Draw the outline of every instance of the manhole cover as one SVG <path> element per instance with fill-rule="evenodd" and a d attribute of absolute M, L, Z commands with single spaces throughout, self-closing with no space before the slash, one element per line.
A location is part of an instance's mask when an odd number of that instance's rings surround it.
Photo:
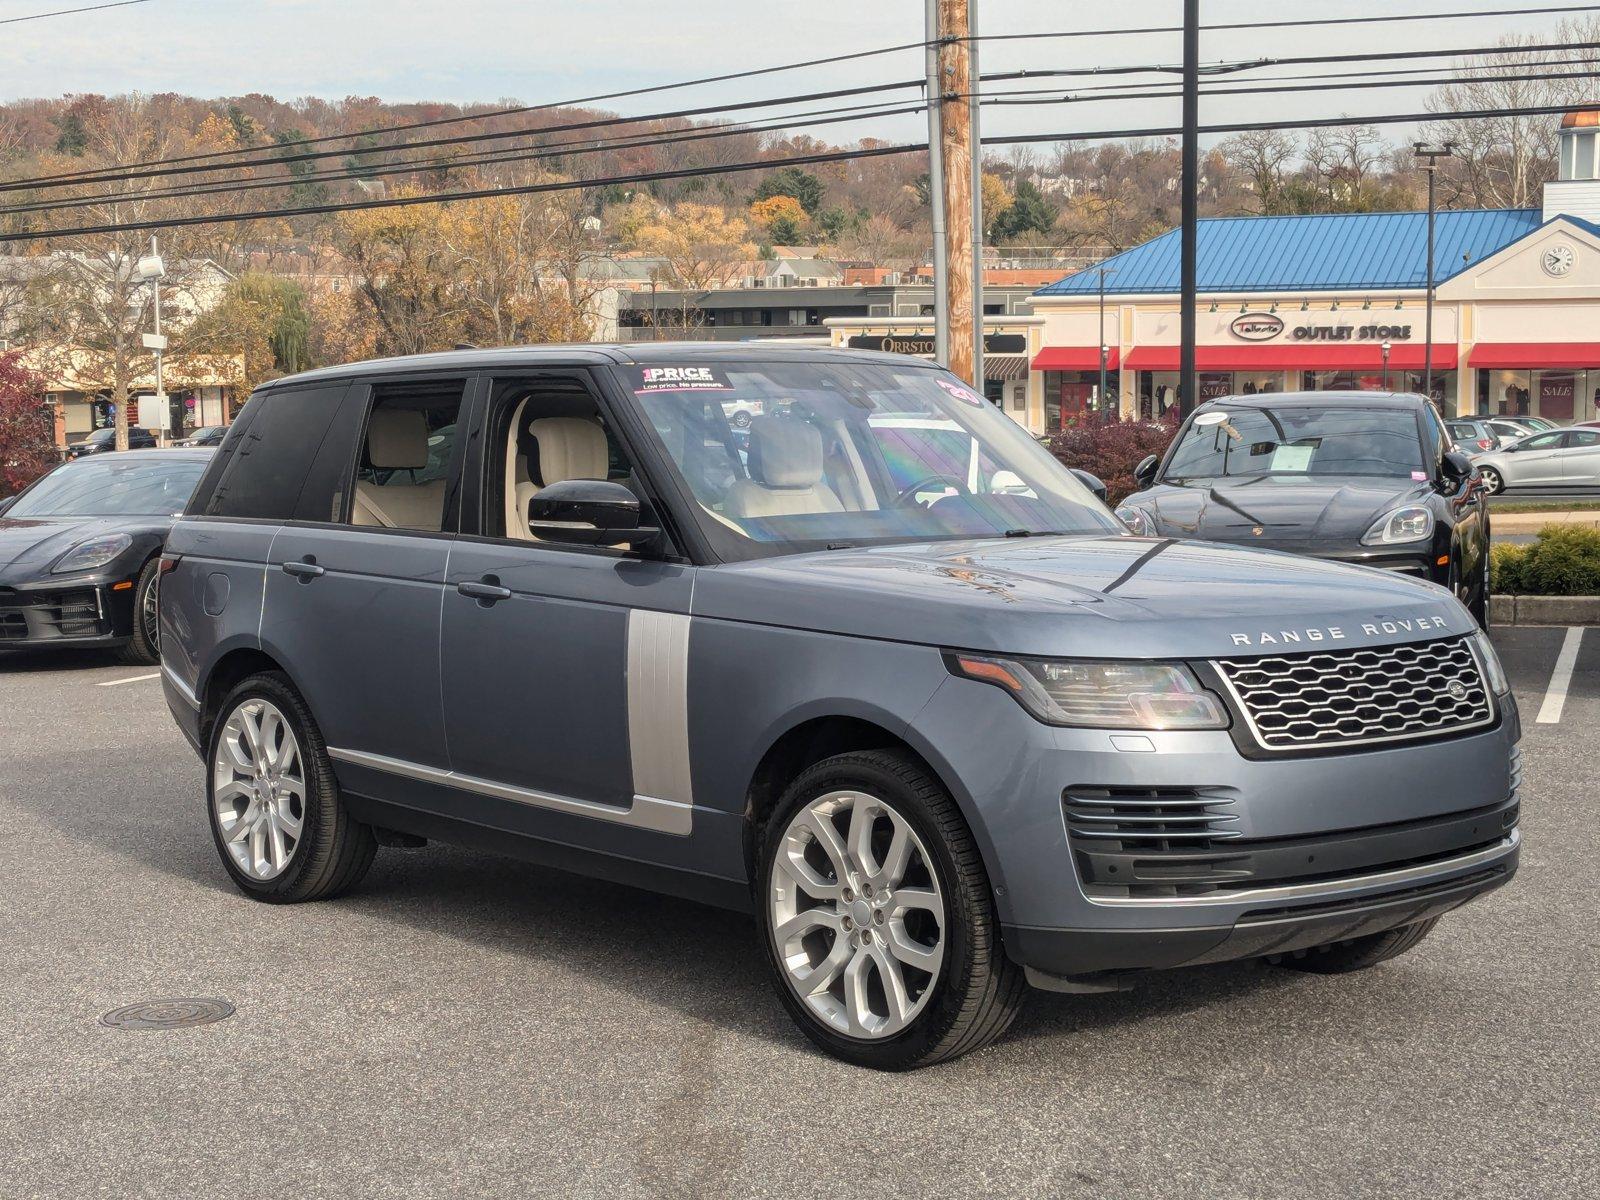
<path fill-rule="evenodd" d="M 217 1022 L 234 1015 L 234 1006 L 224 1000 L 210 999 L 165 999 L 144 1002 L 124 1007 L 104 1015 L 100 1023 L 109 1027 L 129 1029 L 157 1029 L 180 1028 Z"/>

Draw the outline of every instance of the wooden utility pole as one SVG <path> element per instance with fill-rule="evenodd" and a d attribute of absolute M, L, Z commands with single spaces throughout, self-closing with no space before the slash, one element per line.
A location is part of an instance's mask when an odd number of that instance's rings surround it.
<path fill-rule="evenodd" d="M 942 188 L 945 219 L 945 278 L 935 280 L 936 289 L 942 288 L 949 319 L 949 370 L 981 391 L 983 381 L 976 377 L 975 349 L 978 325 L 974 279 L 975 254 L 972 227 L 974 163 L 971 93 L 977 82 L 972 78 L 969 33 L 969 0 L 938 0 L 940 133 L 942 178 L 930 180 L 930 187 Z"/>

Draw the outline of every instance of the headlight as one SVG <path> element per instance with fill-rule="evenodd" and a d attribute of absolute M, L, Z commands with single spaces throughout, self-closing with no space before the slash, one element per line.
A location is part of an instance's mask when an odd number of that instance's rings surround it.
<path fill-rule="evenodd" d="M 1434 519 L 1430 510 L 1423 506 L 1412 505 L 1395 510 L 1382 517 L 1370 527 L 1360 540 L 1363 545 L 1386 545 L 1416 542 L 1430 537 L 1434 529 Z"/>
<path fill-rule="evenodd" d="M 81 542 L 61 557 L 52 568 L 52 573 L 92 570 L 104 566 L 112 561 L 132 544 L 131 536 L 124 534 L 113 534 Z"/>
<path fill-rule="evenodd" d="M 1487 683 L 1496 695 L 1505 695 L 1509 690 L 1509 682 L 1496 650 L 1487 634 L 1480 631 L 1471 638 Z"/>
<path fill-rule="evenodd" d="M 1013 659 L 953 652 L 946 656 L 953 673 L 1005 689 L 1037 719 L 1051 725 L 1116 729 L 1167 730 L 1226 729 L 1229 717 L 1217 697 L 1202 689 L 1188 669 L 1177 665 L 1115 661 Z"/>
<path fill-rule="evenodd" d="M 1153 520 L 1148 513 L 1137 507 L 1123 505 L 1116 508 L 1115 515 L 1130 527 L 1132 532 L 1141 536 L 1155 536 L 1156 532 Z"/>

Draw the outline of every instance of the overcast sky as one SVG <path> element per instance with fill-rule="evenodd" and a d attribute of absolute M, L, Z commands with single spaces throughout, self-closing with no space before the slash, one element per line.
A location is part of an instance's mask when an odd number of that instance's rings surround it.
<path fill-rule="evenodd" d="M 205 97 L 263 92 L 277 97 L 375 95 L 387 100 L 546 102 L 912 41 L 922 36 L 922 0 L 563 0 L 151 0 L 131 7 L 0 26 L 0 99 L 84 92 L 174 91 Z M 1307 54 L 1488 45 L 1507 31 L 1552 31 L 1557 17 L 1458 19 L 1390 26 L 1209 33 L 1201 43 L 1204 61 Z M 624 113 L 741 100 L 913 77 L 921 72 L 920 54 L 907 53 L 616 102 Z M 978 0 L 983 34 L 1170 24 L 1182 19 L 1179 0 Z M 1171 63 L 1181 54 L 1176 34 L 988 43 L 983 71 Z M 1176 101 L 1124 102 L 987 109 L 985 135 L 1139 127 L 1177 123 Z M 1538 0 L 1204 0 L 1206 23 L 1342 16 L 1533 6 Z M 1314 94 L 1267 101 L 1215 98 L 1203 106 L 1204 121 L 1421 110 L 1427 90 L 1386 89 L 1332 96 Z M 839 142 L 867 135 L 912 139 L 919 133 L 918 118 L 821 128 L 815 133 Z M 0 0 L 0 19 L 95 2 L 91 0 Z"/>

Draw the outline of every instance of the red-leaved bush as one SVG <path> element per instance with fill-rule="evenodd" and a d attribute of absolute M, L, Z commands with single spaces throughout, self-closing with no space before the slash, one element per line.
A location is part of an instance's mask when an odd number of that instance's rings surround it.
<path fill-rule="evenodd" d="M 1138 421 L 1099 422 L 1092 419 L 1069 427 L 1052 436 L 1048 447 L 1064 465 L 1088 471 L 1101 479 L 1108 488 L 1108 503 L 1114 506 L 1137 489 L 1132 472 L 1142 459 L 1151 454 L 1162 455 L 1177 430 L 1177 416 L 1175 408 L 1169 417 L 1158 422 Z"/>
<path fill-rule="evenodd" d="M 54 438 L 54 424 L 47 405 L 42 401 L 38 378 L 21 365 L 19 352 L 0 354 L 0 497 L 13 495 L 35 480 L 58 461 Z"/>

